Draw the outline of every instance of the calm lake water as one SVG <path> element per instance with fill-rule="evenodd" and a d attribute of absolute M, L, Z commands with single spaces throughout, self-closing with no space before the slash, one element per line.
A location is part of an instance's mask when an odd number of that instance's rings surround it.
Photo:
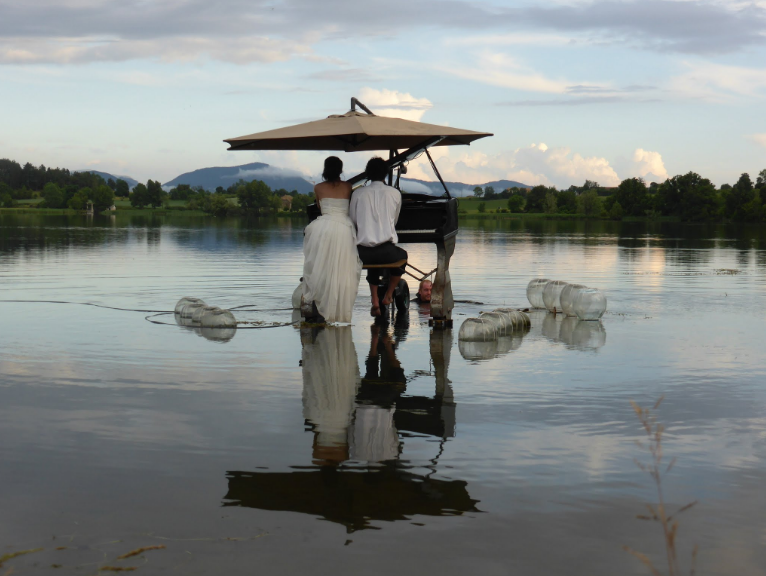
<path fill-rule="evenodd" d="M 358 296 L 353 327 L 302 330 L 296 325 L 206 335 L 174 324 L 173 315 L 144 319 L 149 313 L 65 304 L 7 300 L 68 301 L 150 311 L 170 311 L 181 296 L 194 296 L 221 307 L 251 306 L 237 318 L 266 324 L 291 322 L 290 297 L 302 272 L 302 221 L 253 222 L 173 216 L 62 217 L 0 214 L 0 501 L 0 554 L 35 548 L 44 550 L 8 561 L 15 574 L 94 574 L 103 566 L 137 566 L 142 574 L 425 574 L 648 574 L 639 561 L 622 550 L 623 544 L 646 553 L 661 567 L 664 551 L 660 525 L 635 519 L 656 496 L 652 483 L 633 463 L 646 455 L 635 443 L 643 434 L 629 400 L 648 407 L 665 395 L 657 417 L 667 426 L 664 453 L 679 460 L 662 485 L 671 508 L 699 500 L 680 520 L 679 553 L 686 567 L 693 544 L 699 544 L 698 574 L 766 574 L 766 228 L 584 222 L 479 221 L 463 223 L 451 269 L 456 300 L 482 302 L 457 304 L 454 330 L 431 333 L 425 313 L 415 308 L 386 328 L 372 325 L 365 285 Z M 603 288 L 610 304 L 602 323 L 580 323 L 533 311 L 532 330 L 481 350 L 458 345 L 457 333 L 461 320 L 498 306 L 526 307 L 526 282 L 538 275 Z M 408 245 L 411 261 L 423 270 L 434 267 L 434 246 Z M 140 546 L 166 546 L 123 561 L 115 558 Z"/>

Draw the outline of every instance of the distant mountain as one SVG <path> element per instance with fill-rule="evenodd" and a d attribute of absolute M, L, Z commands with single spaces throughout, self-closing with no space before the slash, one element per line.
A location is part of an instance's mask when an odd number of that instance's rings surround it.
<path fill-rule="evenodd" d="M 226 167 L 214 167 L 199 169 L 181 175 L 165 183 L 162 187 L 174 187 L 180 184 L 187 184 L 193 187 L 200 186 L 209 191 L 213 191 L 219 186 L 227 188 L 241 179 L 246 181 L 259 180 L 263 181 L 273 190 L 282 188 L 288 191 L 296 190 L 300 193 L 306 194 L 313 190 L 313 184 L 305 179 L 296 172 L 271 166 L 267 164 L 258 162 L 238 166 Z"/>
<path fill-rule="evenodd" d="M 439 181 L 425 181 L 416 179 L 402 178 L 401 183 L 402 190 L 413 193 L 442 194 L 444 189 Z M 458 182 L 445 182 L 452 196 L 472 196 L 476 184 L 471 185 Z M 479 185 L 482 189 L 488 186 L 493 186 L 496 194 L 510 187 L 531 188 L 531 186 L 514 181 L 506 180 L 498 180 Z"/>
<path fill-rule="evenodd" d="M 77 172 L 86 172 L 101 176 L 107 182 L 110 178 L 114 180 L 121 179 L 127 182 L 130 189 L 132 190 L 138 183 L 135 179 L 125 176 L 117 176 L 104 172 L 93 170 L 81 170 Z"/>

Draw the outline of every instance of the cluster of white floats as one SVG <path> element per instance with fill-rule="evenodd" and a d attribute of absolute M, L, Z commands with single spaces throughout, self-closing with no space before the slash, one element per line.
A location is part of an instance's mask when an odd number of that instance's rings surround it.
<path fill-rule="evenodd" d="M 545 309 L 554 313 L 562 313 L 566 316 L 575 316 L 581 320 L 588 321 L 595 321 L 600 319 L 606 311 L 607 305 L 606 297 L 600 290 L 579 284 L 570 284 L 563 281 L 537 278 L 530 281 L 527 288 L 527 297 L 532 308 Z"/>
<path fill-rule="evenodd" d="M 175 312 L 177 319 L 187 320 L 183 323 L 207 328 L 236 328 L 237 322 L 231 311 L 212 306 L 208 306 L 203 300 L 189 297 L 184 297 L 178 301 L 175 307 Z"/>
<path fill-rule="evenodd" d="M 509 308 L 498 308 L 490 312 L 482 312 L 478 318 L 468 318 L 461 325 L 458 337 L 459 341 L 474 342 L 489 342 L 503 336 L 509 336 L 515 332 L 520 332 L 528 329 L 531 324 L 529 316 L 517 310 Z"/>

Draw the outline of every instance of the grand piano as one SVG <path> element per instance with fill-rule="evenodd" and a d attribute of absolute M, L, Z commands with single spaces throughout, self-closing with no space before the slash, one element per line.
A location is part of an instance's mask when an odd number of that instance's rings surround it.
<path fill-rule="evenodd" d="M 399 244 L 418 243 L 435 243 L 437 250 L 437 260 L 430 308 L 432 325 L 437 328 L 451 327 L 454 304 L 449 269 L 450 260 L 454 252 L 456 237 L 458 233 L 458 200 L 452 197 L 427 150 L 435 139 L 399 154 L 392 150 L 388 161 L 389 169 L 389 183 L 401 191 L 400 182 L 401 175 L 406 172 L 406 161 L 423 152 L 426 153 L 444 189 L 444 194 L 440 196 L 402 192 L 403 202 L 396 228 Z M 308 218 L 311 222 L 321 214 L 319 208 L 315 202 L 307 207 Z M 360 185 L 367 179 L 363 173 L 348 180 L 353 185 Z"/>
<path fill-rule="evenodd" d="M 351 109 L 344 114 L 331 115 L 324 119 L 224 140 L 230 145 L 229 150 L 310 150 L 356 152 L 389 151 L 388 167 L 389 171 L 388 183 L 401 190 L 399 183 L 401 175 L 406 173 L 406 163 L 425 153 L 444 190 L 443 196 L 402 193 L 404 201 L 397 228 L 400 243 L 434 242 L 437 248 L 437 258 L 431 305 L 432 324 L 436 327 L 447 327 L 451 325 L 451 312 L 454 306 L 449 271 L 449 262 L 455 247 L 455 237 L 458 231 L 457 200 L 452 198 L 429 152 L 429 148 L 436 146 L 468 145 L 476 140 L 493 134 L 376 115 L 356 98 L 351 98 Z M 318 206 L 312 204 L 308 209 L 308 217 L 312 220 L 319 215 Z M 351 179 L 350 183 L 361 185 L 366 178 L 364 172 Z"/>

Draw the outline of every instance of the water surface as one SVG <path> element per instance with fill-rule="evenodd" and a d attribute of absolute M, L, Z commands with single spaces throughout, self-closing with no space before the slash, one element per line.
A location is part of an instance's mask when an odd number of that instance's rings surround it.
<path fill-rule="evenodd" d="M 290 296 L 302 272 L 302 221 L 254 222 L 173 216 L 68 217 L 0 214 L 0 221 L 0 451 L 0 554 L 41 547 L 45 550 L 9 561 L 18 575 L 57 572 L 91 574 L 104 565 L 137 566 L 142 573 L 225 574 L 275 573 L 360 574 L 439 572 L 443 574 L 645 574 L 647 569 L 621 549 L 625 544 L 661 563 L 664 554 L 659 526 L 634 519 L 655 496 L 649 479 L 635 467 L 641 430 L 629 400 L 648 407 L 664 394 L 659 417 L 666 425 L 665 453 L 679 460 L 662 485 L 671 507 L 700 500 L 681 520 L 679 551 L 686 565 L 692 545 L 699 544 L 700 574 L 763 574 L 766 564 L 763 484 L 766 479 L 766 364 L 763 354 L 766 280 L 766 234 L 763 228 L 539 221 L 463 222 L 451 270 L 457 304 L 454 331 L 434 332 L 427 326 L 427 311 L 415 308 L 388 326 L 375 326 L 369 317 L 366 286 L 361 286 L 352 327 L 315 329 L 295 325 L 209 334 L 174 325 L 173 315 L 144 319 L 152 314 L 42 301 L 84 302 L 126 309 L 166 312 L 184 295 L 223 307 L 250 306 L 237 317 L 264 325 L 291 322 Z M 610 308 L 601 323 L 583 323 L 532 311 L 532 330 L 480 349 L 457 343 L 460 321 L 499 306 L 526 306 L 525 284 L 539 276 L 596 286 L 606 291 Z M 435 248 L 409 244 L 410 260 L 423 270 L 434 267 Z M 114 559 L 136 547 L 167 546 L 124 561 Z"/>

